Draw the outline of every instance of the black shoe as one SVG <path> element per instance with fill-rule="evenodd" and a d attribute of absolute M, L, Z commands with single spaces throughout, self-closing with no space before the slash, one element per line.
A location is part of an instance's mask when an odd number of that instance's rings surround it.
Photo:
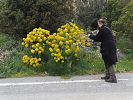
<path fill-rule="evenodd" d="M 115 74 L 114 76 L 110 76 L 110 78 L 105 80 L 107 82 L 113 83 L 117 83 L 117 80 Z"/>
<path fill-rule="evenodd" d="M 110 74 L 108 69 L 106 69 L 106 72 L 104 77 L 101 77 L 101 79 L 106 80 L 104 79 L 109 79 L 110 78 Z"/>

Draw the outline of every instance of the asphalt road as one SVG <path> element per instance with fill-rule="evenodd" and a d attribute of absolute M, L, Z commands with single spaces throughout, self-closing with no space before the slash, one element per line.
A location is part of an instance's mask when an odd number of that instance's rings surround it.
<path fill-rule="evenodd" d="M 17 78 L 1 79 L 0 82 L 0 100 L 133 100 L 133 73 L 124 73 L 122 74 L 117 74 L 118 79 L 118 83 L 107 83 L 103 81 L 105 80 L 100 80 L 100 77 L 103 75 L 90 75 L 78 76 L 74 76 L 69 79 L 65 80 L 60 77 L 52 77 L 48 76 L 42 77 L 33 77 L 21 78 Z"/>

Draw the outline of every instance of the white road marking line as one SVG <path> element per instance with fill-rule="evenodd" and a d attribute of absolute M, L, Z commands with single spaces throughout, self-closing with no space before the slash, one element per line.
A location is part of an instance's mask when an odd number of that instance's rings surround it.
<path fill-rule="evenodd" d="M 30 82 L 16 83 L 1 83 L 0 86 L 19 86 L 23 85 L 21 86 L 28 85 L 38 85 L 47 84 L 45 85 L 54 84 L 61 84 L 74 83 L 84 83 L 95 82 L 102 81 L 100 80 L 76 80 L 74 81 L 57 81 L 43 82 Z"/>
<path fill-rule="evenodd" d="M 40 85 L 47 84 L 45 85 L 54 84 L 62 84 L 75 83 L 86 83 L 99 82 L 103 80 L 74 80 L 72 81 L 56 81 L 42 82 L 29 82 L 15 83 L 0 83 L 0 87 L 13 86 L 20 86 L 33 85 Z M 121 81 L 126 81 L 133 80 L 133 79 L 117 79 Z"/>

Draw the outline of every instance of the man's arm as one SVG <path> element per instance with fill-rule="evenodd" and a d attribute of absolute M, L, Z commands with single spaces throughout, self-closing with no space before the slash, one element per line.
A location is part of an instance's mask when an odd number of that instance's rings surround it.
<path fill-rule="evenodd" d="M 99 33 L 95 35 L 91 34 L 88 34 L 89 38 L 95 41 L 96 42 L 101 42 L 101 38 L 102 30 L 98 32 Z"/>

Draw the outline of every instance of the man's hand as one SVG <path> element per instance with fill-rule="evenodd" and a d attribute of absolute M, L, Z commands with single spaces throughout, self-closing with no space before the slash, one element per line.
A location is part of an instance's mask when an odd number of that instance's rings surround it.
<path fill-rule="evenodd" d="M 77 36 L 85 36 L 85 34 L 80 34 Z"/>
<path fill-rule="evenodd" d="M 90 35 L 92 34 L 88 34 L 88 38 Z"/>

